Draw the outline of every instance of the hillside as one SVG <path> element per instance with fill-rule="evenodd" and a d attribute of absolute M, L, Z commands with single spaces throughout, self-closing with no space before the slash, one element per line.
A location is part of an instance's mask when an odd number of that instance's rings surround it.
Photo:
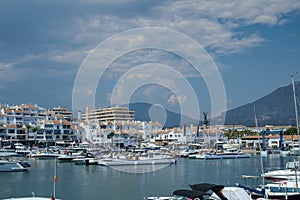
<path fill-rule="evenodd" d="M 259 126 L 270 125 L 294 125 L 295 127 L 296 122 L 295 117 L 294 100 L 293 96 L 292 85 L 284 86 L 277 89 L 271 93 L 253 102 L 239 107 L 231 110 L 227 111 L 226 115 L 225 124 L 240 124 L 248 126 L 255 126 L 254 115 L 254 104 L 255 106 L 256 112 Z M 300 92 L 300 82 L 296 82 L 295 85 L 297 95 L 299 100 Z"/>
<path fill-rule="evenodd" d="M 229 125 L 236 124 L 248 126 L 255 126 L 254 115 L 254 105 L 255 105 L 258 122 L 258 126 L 271 125 L 296 125 L 294 103 L 293 93 L 292 88 L 292 84 L 279 88 L 267 95 L 251 103 L 249 103 L 226 112 L 225 124 Z M 136 120 L 149 121 L 151 120 L 148 114 L 152 104 L 142 103 L 133 103 L 129 105 L 129 109 L 135 110 L 135 114 Z M 176 127 L 182 125 L 183 123 L 188 124 L 192 123 L 197 124 L 198 120 L 193 119 L 185 116 L 183 121 L 180 125 L 180 114 L 167 110 L 166 109 L 167 117 L 165 127 Z M 297 95 L 299 100 L 300 94 L 300 82 L 296 82 L 295 85 Z M 298 113 L 300 113 L 299 102 L 298 104 Z"/>
<path fill-rule="evenodd" d="M 135 116 L 136 120 L 147 121 L 151 121 L 149 114 L 149 109 L 150 109 L 152 105 L 147 103 L 131 103 L 128 108 L 135 111 Z M 188 124 L 193 123 L 197 124 L 197 121 L 191 118 L 185 116 L 183 117 L 183 121 L 180 125 L 181 116 L 180 114 L 167 110 L 166 111 L 167 117 L 166 122 L 164 127 L 177 127 L 183 124 L 184 123 Z"/>

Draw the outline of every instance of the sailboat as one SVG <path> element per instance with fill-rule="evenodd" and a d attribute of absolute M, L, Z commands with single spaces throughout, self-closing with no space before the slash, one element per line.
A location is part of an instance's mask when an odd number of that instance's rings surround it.
<path fill-rule="evenodd" d="M 293 168 L 291 171 L 288 175 L 291 175 L 294 171 L 294 178 L 291 178 L 291 176 L 287 176 L 287 174 L 283 174 L 285 175 L 280 177 L 281 178 L 290 179 L 288 180 L 278 180 L 268 184 L 265 184 L 264 179 L 267 177 L 268 173 L 264 173 L 263 169 L 262 154 L 260 157 L 261 163 L 263 182 L 261 188 L 254 188 L 246 186 L 239 184 L 237 184 L 237 186 L 243 188 L 249 192 L 247 193 L 250 193 L 252 197 L 256 199 L 257 198 L 263 197 L 267 199 L 273 199 L 292 200 L 296 200 L 300 199 L 300 192 L 298 176 L 297 170 L 299 166 L 299 162 L 298 165 L 295 160 L 294 163 Z M 294 97 L 295 105 L 296 120 L 298 137 L 299 137 L 299 129 L 297 107 L 295 89 L 293 75 L 292 77 L 292 81 Z M 255 118 L 256 128 L 258 127 L 256 115 L 256 112 L 255 114 Z M 254 107 L 254 111 L 255 113 L 255 109 Z"/>
<path fill-rule="evenodd" d="M 53 187 L 53 194 L 49 197 L 36 197 L 34 192 L 32 192 L 32 196 L 30 197 L 20 197 L 14 198 L 16 197 L 4 199 L 2 200 L 59 200 L 61 199 L 56 199 L 55 195 L 56 189 L 56 183 L 57 179 L 56 174 L 57 161 L 55 161 L 54 170 Z"/>
<path fill-rule="evenodd" d="M 295 110 L 296 120 L 296 124 L 298 139 L 298 144 L 296 148 L 295 146 L 292 150 L 291 148 L 291 153 L 294 155 L 300 155 L 300 145 L 299 130 L 299 120 L 298 116 L 297 101 L 295 86 L 294 79 L 294 75 L 291 76 L 292 80 L 293 93 L 294 101 Z"/>

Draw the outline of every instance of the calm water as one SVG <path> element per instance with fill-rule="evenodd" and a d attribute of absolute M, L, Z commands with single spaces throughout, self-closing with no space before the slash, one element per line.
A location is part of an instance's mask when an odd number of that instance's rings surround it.
<path fill-rule="evenodd" d="M 171 194 L 174 190 L 188 188 L 188 184 L 204 182 L 214 183 L 234 186 L 235 182 L 244 183 L 244 180 L 240 177 L 243 175 L 258 175 L 261 173 L 259 156 L 251 156 L 253 158 L 225 160 L 191 160 L 180 158 L 176 165 L 170 165 L 160 170 L 147 173 L 127 173 L 115 170 L 108 167 L 98 166 L 82 166 L 71 163 L 57 163 L 56 197 L 65 200 L 98 200 L 102 199 L 109 200 L 123 199 L 128 200 L 139 200 L 146 196 L 154 196 L 161 195 L 166 196 Z M 51 196 L 53 189 L 53 172 L 55 160 L 42 160 L 28 159 L 32 167 L 28 172 L 0 172 L 0 199 L 4 198 L 13 197 L 30 196 L 33 190 L 37 196 Z M 267 170 L 283 168 L 287 161 L 293 161 L 297 157 L 289 157 L 283 158 L 277 155 L 272 156 L 264 159 L 264 165 Z"/>

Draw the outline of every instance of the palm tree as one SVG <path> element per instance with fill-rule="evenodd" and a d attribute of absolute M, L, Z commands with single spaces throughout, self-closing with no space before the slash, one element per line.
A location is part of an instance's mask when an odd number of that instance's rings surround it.
<path fill-rule="evenodd" d="M 108 139 L 111 139 L 111 142 L 113 148 L 113 138 L 115 134 L 114 131 L 110 132 L 108 135 Z"/>
<path fill-rule="evenodd" d="M 38 128 L 34 127 L 31 129 L 34 134 L 34 144 L 36 147 L 36 135 L 37 129 Z"/>
<path fill-rule="evenodd" d="M 26 130 L 26 134 L 25 138 L 26 142 L 27 143 L 29 136 L 29 132 L 32 127 L 30 127 L 32 126 L 28 124 L 25 126 Z"/>

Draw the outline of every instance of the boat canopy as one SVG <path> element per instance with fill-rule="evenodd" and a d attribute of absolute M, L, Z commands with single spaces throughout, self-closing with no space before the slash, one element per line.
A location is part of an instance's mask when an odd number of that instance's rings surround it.
<path fill-rule="evenodd" d="M 221 191 L 224 187 L 223 185 L 219 185 L 207 183 L 201 183 L 199 184 L 189 185 L 193 191 L 194 190 L 206 192 L 210 190 L 214 191 L 212 192 L 217 192 Z"/>
<path fill-rule="evenodd" d="M 203 199 L 203 196 L 208 194 L 204 193 L 206 192 L 201 191 L 191 190 L 184 189 L 181 189 L 174 191 L 173 194 L 174 195 L 185 197 L 193 199 L 197 198 L 202 199 Z"/>

